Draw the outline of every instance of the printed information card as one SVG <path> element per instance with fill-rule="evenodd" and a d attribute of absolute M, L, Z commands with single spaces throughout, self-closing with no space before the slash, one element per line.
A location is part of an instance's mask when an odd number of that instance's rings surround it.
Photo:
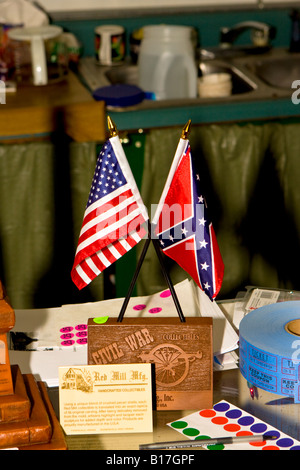
<path fill-rule="evenodd" d="M 151 364 L 137 364 L 94 365 L 73 367 L 59 367 L 59 383 L 60 423 L 67 435 L 84 434 L 153 432 L 152 409 Z"/>

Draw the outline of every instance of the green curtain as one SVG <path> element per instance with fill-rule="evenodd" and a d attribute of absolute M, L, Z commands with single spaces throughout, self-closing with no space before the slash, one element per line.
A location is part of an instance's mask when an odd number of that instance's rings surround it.
<path fill-rule="evenodd" d="M 300 289 L 297 272 L 299 253 L 300 218 L 299 203 L 300 168 L 298 164 L 300 153 L 299 124 L 272 123 L 239 125 L 235 124 L 209 125 L 191 127 L 190 141 L 192 153 L 199 160 L 202 183 L 222 254 L 225 266 L 224 280 L 219 298 L 233 296 L 247 285 Z M 142 197 L 151 213 L 151 204 L 157 204 L 163 188 L 181 132 L 180 128 L 165 130 L 151 130 L 146 141 Z M 138 294 L 154 293 L 166 287 L 154 250 L 150 249 L 148 253 L 138 280 Z M 189 276 L 171 260 L 165 258 L 166 264 L 174 284 Z"/>
<path fill-rule="evenodd" d="M 54 235 L 53 214 L 55 209 L 54 202 L 54 192 L 53 175 L 54 165 L 53 146 L 43 143 L 44 144 L 8 145 L 0 146 L 0 230 L 1 276 L 14 307 L 28 307 L 33 305 L 37 285 L 50 268 L 53 254 L 52 250 Z"/>
<path fill-rule="evenodd" d="M 96 162 L 96 145 L 92 143 L 80 143 L 70 142 L 62 138 L 57 141 L 6 145 L 0 145 L 0 276 L 3 281 L 12 304 L 14 308 L 25 308 L 58 306 L 64 303 L 81 302 L 103 299 L 103 280 L 100 276 L 91 286 L 79 292 L 70 279 L 70 274 L 86 202 Z"/>

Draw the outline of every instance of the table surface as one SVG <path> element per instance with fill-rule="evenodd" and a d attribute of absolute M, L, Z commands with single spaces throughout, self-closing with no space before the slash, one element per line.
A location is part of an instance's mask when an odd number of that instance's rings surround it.
<path fill-rule="evenodd" d="M 257 390 L 257 397 L 252 400 L 245 380 L 238 369 L 214 372 L 214 394 L 213 401 L 216 403 L 221 400 L 225 400 L 239 407 L 263 421 L 273 426 L 294 438 L 300 440 L 300 429 L 299 425 L 300 417 L 300 405 L 294 403 L 292 399 L 285 397 L 278 396 L 262 390 Z M 138 450 L 140 444 L 146 444 L 154 442 L 160 442 L 187 439 L 166 424 L 188 415 L 197 410 L 171 411 L 153 411 L 153 433 L 110 434 L 66 436 L 69 451 L 70 450 Z M 49 390 L 49 395 L 56 411 L 58 414 L 58 388 L 53 388 Z M 199 450 L 202 448 L 192 449 Z"/>

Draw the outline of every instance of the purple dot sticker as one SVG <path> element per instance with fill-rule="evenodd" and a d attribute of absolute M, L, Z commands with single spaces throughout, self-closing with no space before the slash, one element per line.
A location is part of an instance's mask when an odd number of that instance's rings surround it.
<path fill-rule="evenodd" d="M 59 331 L 62 333 L 67 333 L 72 331 L 73 329 L 73 327 L 71 326 L 65 326 L 67 327 L 62 327 Z"/>
<path fill-rule="evenodd" d="M 135 305 L 133 308 L 133 310 L 140 311 L 146 308 L 146 305 L 144 304 L 137 304 L 139 305 Z"/>
<path fill-rule="evenodd" d="M 149 313 L 154 314 L 158 313 L 162 311 L 162 308 L 158 307 L 154 308 L 149 309 Z"/>
<path fill-rule="evenodd" d="M 234 409 L 227 411 L 225 414 L 226 417 L 231 419 L 235 419 L 239 418 L 242 414 L 242 411 L 238 409 Z"/>
<path fill-rule="evenodd" d="M 267 429 L 267 425 L 263 423 L 257 423 L 253 425 L 250 428 L 251 431 L 255 433 L 262 433 L 266 431 Z"/>
<path fill-rule="evenodd" d="M 87 325 L 85 324 L 80 324 L 75 326 L 75 330 L 80 331 L 85 330 L 87 329 Z"/>
<path fill-rule="evenodd" d="M 254 422 L 254 418 L 251 416 L 244 416 L 239 419 L 238 420 L 238 424 L 242 425 L 243 426 L 249 426 L 253 424 Z"/>
<path fill-rule="evenodd" d="M 269 430 L 267 431 L 263 434 L 270 436 L 268 435 L 276 437 L 277 440 L 280 436 L 280 432 L 277 430 Z"/>
<path fill-rule="evenodd" d="M 278 445 L 280 447 L 284 447 L 284 448 L 292 446 L 294 442 L 293 439 L 289 438 L 282 438 L 276 441 L 276 445 Z"/>
<path fill-rule="evenodd" d="M 220 402 L 222 403 L 217 403 L 217 404 L 213 406 L 213 408 L 215 411 L 224 412 L 229 410 L 230 406 L 228 403 Z"/>
<path fill-rule="evenodd" d="M 166 298 L 171 296 L 171 294 L 170 290 L 167 290 L 163 291 L 160 295 L 161 298 Z"/>

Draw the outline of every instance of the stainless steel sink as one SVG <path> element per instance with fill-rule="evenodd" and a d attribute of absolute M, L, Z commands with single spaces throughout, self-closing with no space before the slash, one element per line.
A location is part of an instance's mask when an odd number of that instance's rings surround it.
<path fill-rule="evenodd" d="M 294 55 L 290 55 L 286 57 L 261 59 L 255 62 L 246 64 L 250 71 L 256 75 L 267 84 L 276 87 L 286 89 L 291 89 L 292 82 L 295 80 L 300 80 L 300 59 L 299 55 L 295 56 Z"/>
<path fill-rule="evenodd" d="M 213 73 L 228 73 L 231 75 L 232 83 L 232 94 L 234 95 L 247 93 L 252 91 L 257 88 L 257 84 L 242 71 L 233 65 L 224 63 L 221 61 L 214 60 L 210 61 L 204 61 L 199 64 L 200 75 L 205 75 Z"/>
<path fill-rule="evenodd" d="M 138 85 L 138 65 L 125 64 L 127 65 L 121 65 L 117 67 L 110 68 L 105 74 L 107 78 L 112 85 L 119 84 L 123 84 Z"/>
<path fill-rule="evenodd" d="M 247 102 L 259 100 L 271 100 L 279 98 L 291 98 L 291 85 L 294 80 L 300 80 L 300 53 L 289 53 L 287 49 L 279 48 L 274 48 L 261 55 L 248 55 L 240 56 L 229 59 L 220 57 L 202 61 L 199 65 L 199 75 L 218 72 L 226 72 L 231 75 L 233 87 L 231 96 L 219 98 L 209 97 L 205 98 L 201 97 L 182 99 L 160 100 L 145 100 L 138 105 L 132 106 L 129 110 L 140 109 L 157 109 L 169 107 L 196 106 L 203 104 L 242 102 Z M 138 66 L 128 63 L 115 67 L 107 67 L 96 65 L 93 57 L 87 57 L 80 60 L 79 73 L 85 83 L 92 92 L 97 88 L 116 84 L 138 84 Z"/>

